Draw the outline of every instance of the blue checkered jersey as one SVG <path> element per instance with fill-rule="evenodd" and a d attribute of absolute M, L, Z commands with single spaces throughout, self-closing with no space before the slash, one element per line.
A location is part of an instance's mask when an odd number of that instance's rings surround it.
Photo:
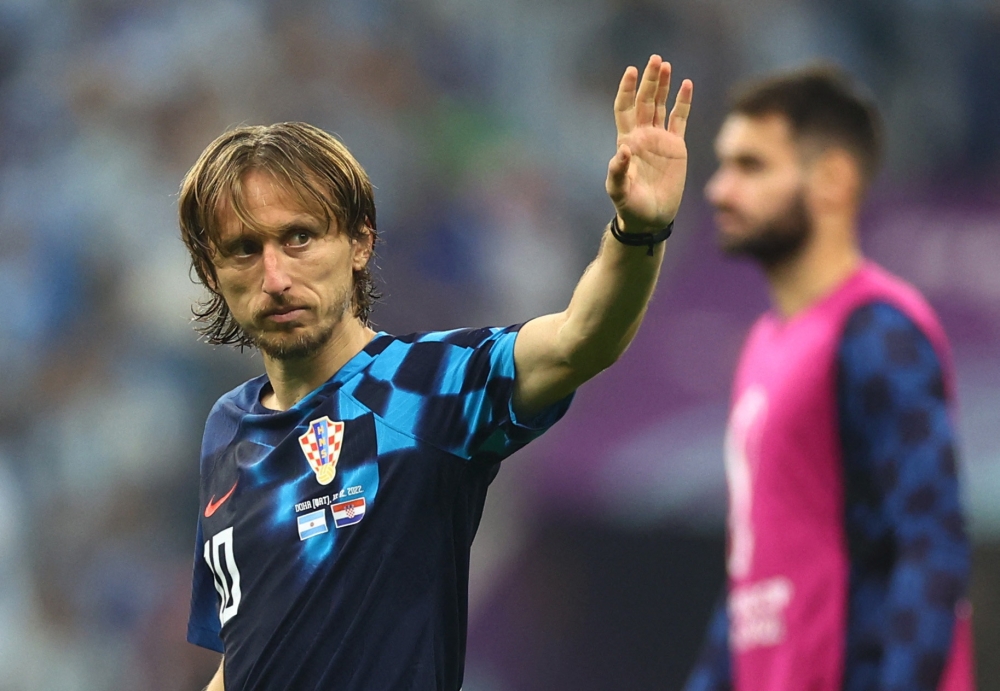
<path fill-rule="evenodd" d="M 467 594 L 470 546 L 482 515 L 486 492 L 500 461 L 542 433 L 567 411 L 569 397 L 530 419 L 518 419 L 512 408 L 516 327 L 391 336 L 382 332 L 326 382 L 286 412 L 267 410 L 259 401 L 267 377 L 257 377 L 219 399 L 207 421 L 201 458 L 201 496 L 188 641 L 224 653 L 226 691 L 327 691 L 458 690 L 462 684 L 467 623 Z"/>

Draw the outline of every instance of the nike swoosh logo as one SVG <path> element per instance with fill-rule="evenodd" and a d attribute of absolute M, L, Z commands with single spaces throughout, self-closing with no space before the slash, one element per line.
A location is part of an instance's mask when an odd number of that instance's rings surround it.
<path fill-rule="evenodd" d="M 211 517 L 216 511 L 234 492 L 238 483 L 238 480 L 229 491 L 217 501 L 214 500 L 214 495 L 209 501 L 204 513 L 205 518 Z"/>

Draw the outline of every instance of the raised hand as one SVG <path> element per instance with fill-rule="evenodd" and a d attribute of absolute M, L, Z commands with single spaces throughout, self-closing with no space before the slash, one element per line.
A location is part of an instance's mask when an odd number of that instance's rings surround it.
<path fill-rule="evenodd" d="M 617 210 L 621 227 L 626 232 L 650 232 L 660 230 L 673 220 L 678 211 L 686 179 L 687 153 L 684 137 L 693 94 L 693 83 L 686 79 L 682 83 L 668 119 L 666 103 L 671 81 L 671 66 L 657 55 L 652 55 L 638 84 L 638 69 L 629 66 L 623 75 L 614 104 L 614 111 L 617 130 L 617 151 L 609 164 L 606 189 Z"/>

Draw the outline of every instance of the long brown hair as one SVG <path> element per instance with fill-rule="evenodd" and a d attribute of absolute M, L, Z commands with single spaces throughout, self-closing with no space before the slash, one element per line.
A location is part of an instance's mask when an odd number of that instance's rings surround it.
<path fill-rule="evenodd" d="M 363 240 L 370 234 L 373 252 L 377 236 L 373 187 L 365 171 L 342 143 L 332 135 L 305 123 L 290 122 L 263 126 L 245 126 L 228 131 L 209 145 L 186 175 L 181 185 L 179 204 L 179 220 L 182 238 L 191 255 L 192 265 L 198 279 L 209 291 L 209 297 L 192 308 L 199 331 L 209 343 L 248 346 L 253 344 L 234 319 L 218 288 L 217 274 L 212 258 L 217 250 L 220 205 L 227 203 L 245 226 L 254 227 L 256 223 L 246 209 L 243 185 L 243 177 L 251 170 L 267 172 L 298 197 L 304 208 L 324 219 L 329 228 L 333 222 L 353 240 Z M 353 304 L 357 318 L 368 325 L 372 306 L 380 296 L 368 265 L 354 273 Z"/>

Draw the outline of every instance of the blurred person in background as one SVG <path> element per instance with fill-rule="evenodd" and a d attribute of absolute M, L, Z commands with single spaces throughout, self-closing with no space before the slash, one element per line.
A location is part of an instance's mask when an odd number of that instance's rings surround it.
<path fill-rule="evenodd" d="M 709 625 L 707 644 L 686 691 L 818 691 L 884 689 L 964 691 L 973 688 L 969 605 L 965 601 L 970 571 L 970 554 L 956 473 L 955 423 L 952 417 L 954 379 L 948 341 L 933 311 L 913 287 L 862 257 L 857 228 L 859 209 L 878 167 L 882 147 L 879 116 L 872 102 L 839 69 L 818 67 L 776 75 L 748 86 L 735 100 L 715 142 L 720 166 L 705 186 L 725 253 L 755 259 L 766 275 L 773 307 L 752 326 L 736 372 L 724 453 L 729 494 L 727 594 Z"/>
<path fill-rule="evenodd" d="M 643 74 L 626 69 L 614 103 L 618 151 L 609 163 L 606 186 L 616 210 L 597 257 L 582 277 L 566 310 L 510 327 L 393 336 L 371 330 L 368 319 L 376 294 L 368 271 L 376 239 L 374 194 L 366 173 L 341 143 L 321 130 L 301 123 L 236 128 L 209 145 L 181 184 L 180 224 L 196 273 L 211 295 L 197 313 L 209 342 L 259 349 L 266 372 L 220 398 L 207 420 L 201 459 L 201 493 L 189 641 L 225 655 L 208 689 L 460 689 L 463 677 L 470 545 L 483 511 L 486 490 L 503 459 L 539 435 L 565 413 L 575 388 L 613 363 L 633 339 L 653 290 L 685 182 L 687 154 L 683 138 L 694 87 L 685 79 L 668 118 L 669 64 L 652 55 Z"/>

